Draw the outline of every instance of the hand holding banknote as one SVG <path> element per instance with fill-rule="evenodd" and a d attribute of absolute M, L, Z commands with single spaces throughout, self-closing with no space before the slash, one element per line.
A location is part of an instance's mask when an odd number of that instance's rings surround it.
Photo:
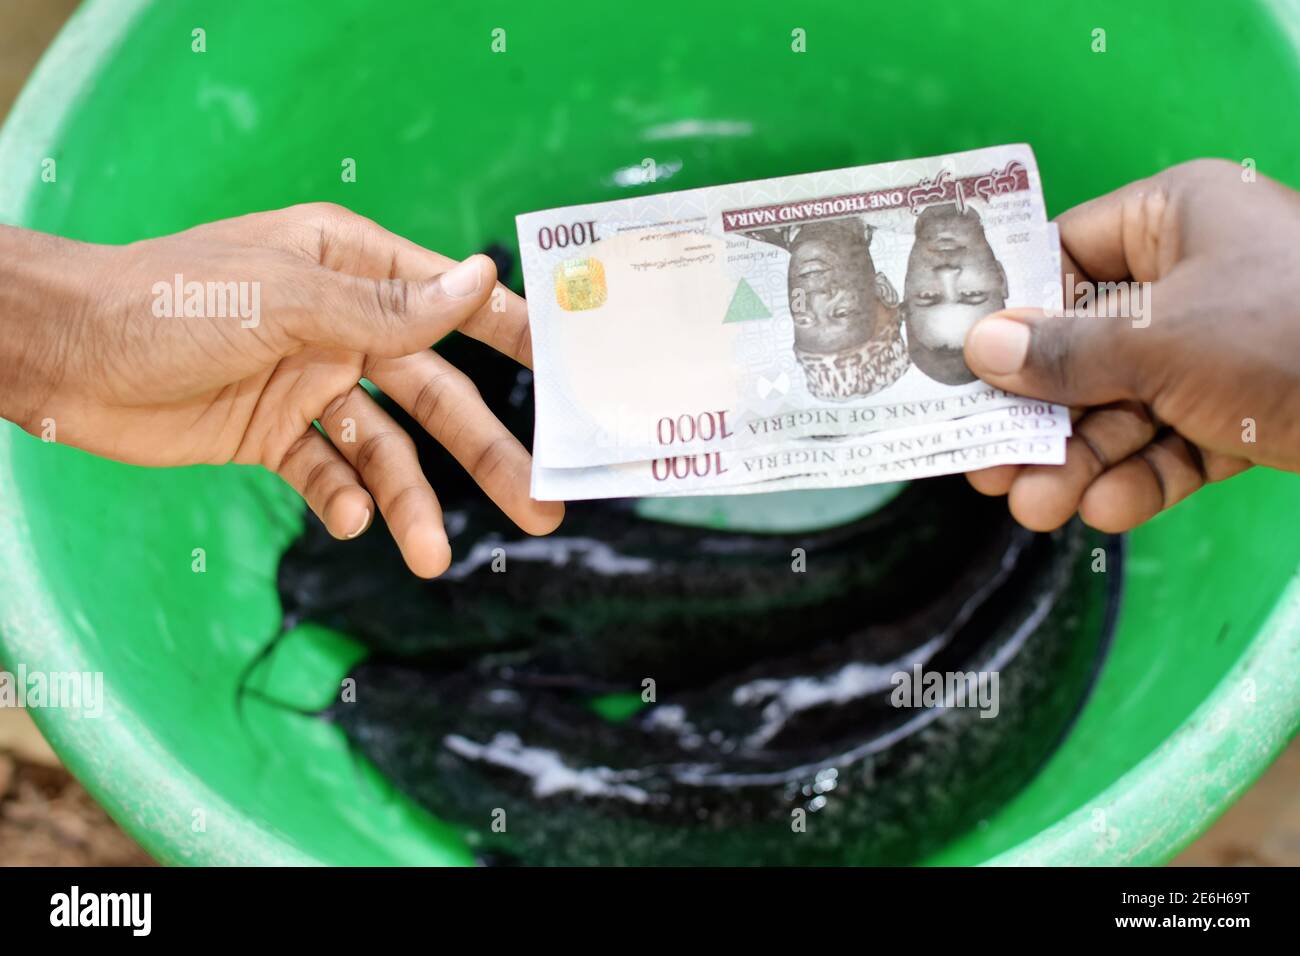
<path fill-rule="evenodd" d="M 1035 160 L 1027 146 L 1005 147 L 529 213 L 517 219 L 535 359 L 536 419 L 532 495 L 542 499 L 747 493 L 859 485 L 953 473 L 999 463 L 1061 463 L 1070 424 L 1066 408 L 1017 396 L 979 381 L 962 356 L 965 333 L 977 319 L 1010 305 L 1041 305 L 1061 298 L 1057 229 L 1046 218 Z"/>
<path fill-rule="evenodd" d="M 642 350 L 673 371 L 660 389 L 642 381 L 631 407 L 591 423 L 563 396 L 541 403 L 533 490 L 544 497 L 727 493 L 858 484 L 963 471 L 986 494 L 1008 494 L 1015 517 L 1034 529 L 1056 528 L 1076 512 L 1105 531 L 1131 528 L 1200 487 L 1257 463 L 1293 469 L 1300 467 L 1300 432 L 1293 416 L 1300 380 L 1297 195 L 1221 160 L 1190 162 L 1072 210 L 1058 220 L 1067 238 L 1062 271 L 1071 307 L 1084 286 L 1099 290 L 1090 306 L 1062 316 L 1060 283 L 1042 277 L 1060 247 L 1053 228 L 1022 230 L 1016 212 L 1039 204 L 1033 155 L 1007 148 L 839 173 L 839 194 L 825 178 L 801 177 L 750 185 L 722 203 L 710 197 L 657 208 L 652 197 L 586 221 L 588 241 L 603 227 L 627 237 L 653 218 L 652 243 L 680 239 L 671 256 L 640 255 L 642 270 L 686 270 L 725 255 L 763 263 L 764 252 L 680 238 L 714 229 L 780 248 L 777 272 L 731 284 L 674 281 L 640 287 L 642 314 L 624 341 L 636 341 L 622 361 L 610 361 L 584 341 L 586 364 L 614 368 L 603 409 L 614 411 L 619 383 L 636 379 Z M 721 333 L 687 321 L 704 304 L 763 321 L 785 305 L 790 327 L 720 350 Z M 680 394 L 697 395 L 720 379 L 729 382 L 706 415 L 659 415 L 660 434 L 645 435 L 659 410 Z M 581 444 L 546 454 L 548 404 L 551 421 L 581 437 Z M 591 259 L 567 255 L 572 281 L 587 282 Z M 1076 405 L 1077 433 L 1068 439 L 1061 404 Z M 659 458 L 633 460 L 657 441 L 671 447 Z M 602 304 L 613 280 L 603 273 L 595 277 Z M 671 333 L 658 343 L 653 320 L 665 317 Z M 1013 161 L 1029 171 L 1026 184 L 1010 177 Z M 521 217 L 521 244 L 530 258 L 525 227 L 539 220 Z M 1035 286 L 1051 290 L 1037 306 L 1028 302 Z M 763 402 L 784 402 L 784 411 L 764 416 Z M 693 363 L 725 374 L 691 376 Z M 581 341 L 591 330 L 574 323 L 569 329 Z M 693 335 L 712 344 L 693 354 Z M 544 352 L 554 328 L 541 329 Z M 783 348 L 797 363 L 778 364 Z M 970 172 L 992 162 L 986 178 Z"/>
<path fill-rule="evenodd" d="M 970 473 L 970 482 L 984 494 L 1007 494 L 1013 515 L 1028 527 L 1042 531 L 1060 526 L 1077 511 L 1088 524 L 1109 532 L 1128 531 L 1208 483 L 1230 477 L 1255 464 L 1300 471 L 1300 194 L 1264 177 L 1243 177 L 1240 165 L 1203 159 L 1177 166 L 1070 210 L 1058 218 L 1067 292 L 1074 283 L 1152 283 L 1144 317 L 1137 321 L 1101 307 L 1102 316 L 1049 317 L 1039 310 L 1019 310 L 988 317 L 972 328 L 964 350 L 969 366 L 989 383 L 1018 393 L 1081 408 L 1063 468 L 1004 466 Z"/>
<path fill-rule="evenodd" d="M 757 283 L 722 290 L 699 283 L 727 324 L 758 330 L 776 306 L 788 324 L 749 337 L 739 362 L 748 418 L 699 415 L 670 420 L 671 437 L 731 436 L 751 425 L 744 454 L 777 485 L 799 485 L 811 468 L 843 479 L 962 470 L 982 492 L 1009 495 L 1014 515 L 1031 528 L 1052 528 L 1076 512 L 1105 531 L 1131 528 L 1205 484 L 1256 464 L 1300 470 L 1300 195 L 1264 177 L 1246 183 L 1237 165 L 1209 160 L 1179 166 L 1061 215 L 1065 273 L 1080 280 L 1153 282 L 1148 321 L 1054 318 L 1021 309 L 1032 291 L 1024 279 L 1055 259 L 1057 236 L 1036 218 L 1036 195 L 1016 168 L 989 159 L 984 171 L 960 180 L 979 224 L 924 209 L 957 204 L 954 178 L 931 169 L 905 189 L 892 230 L 734 222 Z M 355 384 L 363 370 L 449 445 L 493 498 L 527 530 L 543 534 L 559 523 L 561 507 L 529 499 L 530 457 L 485 408 L 467 379 L 424 347 L 453 325 L 528 364 L 532 352 L 524 303 L 502 288 L 503 311 L 489 307 L 491 264 L 474 257 L 451 279 L 452 262 L 336 207 L 310 206 L 233 220 L 126 247 L 93 246 L 0 226 L 0 414 L 33 432 L 95 453 L 143 464 L 256 460 L 281 472 L 339 537 L 364 531 L 377 500 L 413 569 L 430 576 L 446 565 L 446 537 L 434 493 L 391 421 Z M 150 290 L 176 275 L 197 279 L 267 281 L 266 317 L 160 318 Z M 544 281 L 535 294 L 587 306 L 608 292 L 607 278 L 580 261 Z M 1012 465 L 976 470 L 1004 453 L 1018 460 L 1042 441 L 1061 443 L 1065 466 Z M 633 257 L 641 276 L 685 267 L 710 249 L 682 249 L 674 256 Z M 598 384 L 608 385 L 647 345 L 642 333 L 613 336 L 619 360 Z M 671 360 L 660 369 L 666 395 L 690 380 Z M 730 209 L 777 216 L 751 189 Z M 681 337 L 650 343 L 670 357 L 693 353 Z M 1065 439 L 1059 404 L 1076 405 L 1076 434 Z M 617 441 L 589 456 L 623 468 Z M 989 205 L 1020 206 L 1032 206 L 995 223 Z M 677 333 L 684 316 L 650 313 Z M 1008 251 L 1028 243 L 1039 251 L 1034 258 Z M 628 415 L 604 422 L 615 434 Z M 843 179 L 836 195 L 856 195 Z"/>

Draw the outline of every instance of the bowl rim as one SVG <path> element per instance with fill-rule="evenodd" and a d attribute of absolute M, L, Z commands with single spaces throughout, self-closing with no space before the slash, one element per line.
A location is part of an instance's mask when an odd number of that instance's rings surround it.
<path fill-rule="evenodd" d="M 1244 653 L 1199 706 L 1162 743 L 1090 801 L 1028 839 L 986 861 L 984 865 L 1150 865 L 1163 863 L 1193 840 L 1251 786 L 1300 728 L 1300 571 L 1292 577 Z M 156 859 L 169 864 L 230 865 L 311 865 L 320 863 L 282 835 L 242 814 L 172 754 L 137 715 L 108 701 L 102 719 L 62 719 L 49 709 L 33 709 L 32 716 L 58 755 L 116 821 Z M 41 59 L 0 132 L 0 171 L 27 166 L 39 146 L 56 141 L 83 89 L 153 3 L 149 0 L 87 0 L 73 15 Z M 0 429 L 0 472 L 11 492 L 0 496 L 0 576 L 8 585 L 0 606 L 0 649 L 20 660 L 41 660 L 52 671 L 86 671 L 86 663 L 74 642 L 48 640 L 73 628 L 40 580 L 35 547 L 14 480 L 15 428 Z M 36 177 L 14 177 L 15 188 L 0 192 L 0 222 L 23 225 L 35 197 Z M 1300 48 L 1300 0 L 1260 0 L 1299 52 Z M 208 809 L 209 832 L 194 833 L 190 813 L 195 806 Z M 1254 688 L 1253 704 L 1241 699 L 1245 687 Z M 1238 719 L 1249 707 L 1251 721 Z"/>

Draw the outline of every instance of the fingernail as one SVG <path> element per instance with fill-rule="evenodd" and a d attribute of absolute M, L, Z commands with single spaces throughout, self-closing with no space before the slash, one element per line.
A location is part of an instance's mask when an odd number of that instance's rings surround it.
<path fill-rule="evenodd" d="M 442 290 L 448 295 L 455 298 L 463 298 L 477 293 L 480 289 L 482 278 L 482 265 L 477 254 L 461 262 L 448 271 L 442 274 L 440 278 Z"/>
<path fill-rule="evenodd" d="M 353 539 L 362 533 L 369 526 L 371 515 L 371 511 L 368 507 L 365 512 L 362 520 L 356 530 L 351 533 L 346 535 L 346 539 Z"/>
<path fill-rule="evenodd" d="M 1026 361 L 1030 345 L 1031 331 L 1023 322 L 992 316 L 979 321 L 971 330 L 966 346 L 969 360 L 982 371 L 998 375 L 1008 375 L 1020 372 Z"/>

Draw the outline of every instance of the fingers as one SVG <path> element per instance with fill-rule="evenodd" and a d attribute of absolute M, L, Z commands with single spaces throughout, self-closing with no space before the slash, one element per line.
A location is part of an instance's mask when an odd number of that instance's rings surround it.
<path fill-rule="evenodd" d="M 1016 465 L 1000 465 L 965 473 L 967 478 L 976 491 L 987 496 L 995 497 L 1008 494 L 1013 483 L 1024 466 Z M 1077 423 L 1087 410 L 1072 407 L 1069 411 L 1071 423 Z"/>
<path fill-rule="evenodd" d="M 1008 494 L 1015 480 L 1023 466 L 1017 465 L 1000 465 L 988 468 L 980 469 L 966 473 L 968 481 L 976 491 L 987 496 L 995 497 Z"/>
<path fill-rule="evenodd" d="M 1118 533 L 1130 530 L 1178 503 L 1210 481 L 1229 477 L 1250 467 L 1246 461 L 1217 458 L 1213 469 L 1208 469 L 1198 449 L 1176 434 L 1167 433 L 1105 473 L 1088 488 L 1080 503 L 1080 517 L 1089 525 L 1104 532 Z"/>
<path fill-rule="evenodd" d="M 1240 249 L 1258 242 L 1260 217 L 1273 213 L 1284 203 L 1300 208 L 1296 193 L 1265 177 L 1245 177 L 1240 164 L 1216 159 L 1200 159 L 1182 163 L 1082 204 L 1057 216 L 1064 262 L 1075 266 L 1066 273 L 1101 282 L 1124 280 L 1155 281 L 1165 277 L 1179 260 L 1223 249 Z"/>
<path fill-rule="evenodd" d="M 532 368 L 533 359 L 527 307 L 524 299 L 498 283 L 487 304 L 474 313 L 461 327 L 459 331 L 492 347 L 525 367 Z"/>
<path fill-rule="evenodd" d="M 410 414 L 459 461 L 489 497 L 524 531 L 531 534 L 548 534 L 558 526 L 564 515 L 563 503 L 534 501 L 529 495 L 532 457 L 487 407 L 470 379 L 436 353 L 427 350 L 400 358 L 375 361 L 365 375 Z"/>
<path fill-rule="evenodd" d="M 299 341 L 349 349 L 378 356 L 398 356 L 428 348 L 467 320 L 489 297 L 495 278 L 495 266 L 487 256 L 475 255 L 436 276 L 414 279 L 361 277 L 325 270 L 318 272 L 319 292 L 309 309 L 296 311 L 292 332 Z"/>
<path fill-rule="evenodd" d="M 1052 317 L 1037 309 L 1011 309 L 993 314 L 978 321 L 967 335 L 964 354 L 969 368 L 987 382 L 1012 392 L 1070 406 L 1096 405 L 1141 397 L 1146 388 L 1144 369 L 1148 352 L 1153 346 L 1151 338 L 1127 321 L 1097 317 Z"/>
<path fill-rule="evenodd" d="M 974 325 L 966 336 L 965 355 L 969 368 L 986 381 L 1013 392 L 1074 406 L 1095 405 L 1150 396 L 1143 370 L 1148 352 L 1155 347 L 1150 336 L 1133 335 L 1146 326 L 1110 317 L 1127 315 L 1131 291 L 1118 287 L 1126 280 L 1153 282 L 1171 269 L 1179 252 L 1168 178 L 1160 176 L 1135 182 L 1073 208 L 1057 218 L 1061 241 L 1061 267 L 1066 289 L 1071 297 L 1081 282 L 1093 283 L 1093 314 L 1074 316 L 1050 316 L 1037 309 L 1012 309 L 992 314 Z"/>
<path fill-rule="evenodd" d="M 1031 530 L 1048 531 L 1064 525 L 1079 509 L 1085 493 L 1114 464 L 1123 461 L 1147 445 L 1156 435 L 1157 425 L 1145 408 L 1138 403 L 1126 402 L 1093 410 L 1080 419 L 1066 445 L 1066 462 L 1059 466 L 1026 466 L 1021 469 L 1008 490 L 1010 511 L 1020 523 Z"/>
<path fill-rule="evenodd" d="M 1257 247 L 1265 231 L 1260 223 L 1279 221 L 1280 215 L 1300 213 L 1300 194 L 1262 174 L 1247 175 L 1242 163 L 1220 159 L 1203 158 L 1182 163 L 1163 171 L 1154 178 L 1166 184 L 1172 199 L 1172 213 L 1167 218 L 1176 224 L 1177 250 L 1183 258 L 1196 258 Z"/>
<path fill-rule="evenodd" d="M 356 537 L 368 527 L 373 517 L 374 502 L 362 485 L 355 470 L 312 425 L 287 451 L 277 472 L 303 498 L 334 538 L 347 539 Z"/>
<path fill-rule="evenodd" d="M 1203 451 L 1172 431 L 1162 431 L 1143 406 L 1128 402 L 1093 410 L 1080 420 L 1067 444 L 1066 464 L 1059 466 L 1019 466 L 987 469 L 967 475 L 974 487 L 985 494 L 1007 494 L 1010 511 L 1019 523 L 1033 531 L 1051 531 L 1066 523 L 1077 513 L 1086 524 L 1106 533 L 1122 533 L 1144 523 L 1210 482 L 1229 478 L 1249 468 L 1248 461 Z"/>
<path fill-rule="evenodd" d="M 1110 193 L 1076 206 L 1057 217 L 1064 261 L 1071 261 L 1085 278 L 1097 281 L 1116 281 L 1121 280 L 1154 281 L 1166 273 L 1177 258 L 1177 237 L 1167 181 L 1159 176 L 1128 184 Z"/>
<path fill-rule="evenodd" d="M 420 577 L 433 578 L 446 570 L 451 560 L 451 552 L 439 503 L 420 466 L 414 443 L 404 430 L 370 398 L 361 386 L 355 386 L 347 394 L 333 402 L 321 415 L 320 422 L 330 439 L 356 471 L 374 498 L 408 566 Z"/>
<path fill-rule="evenodd" d="M 390 232 L 374 222 L 341 207 L 325 204 L 311 204 L 285 211 L 299 225 L 297 230 L 280 230 L 281 241 L 292 243 L 300 253 L 306 245 L 325 268 L 356 276 L 381 280 L 400 279 L 410 282 L 419 282 L 451 268 L 455 261 Z M 481 341 L 526 366 L 532 367 L 532 356 L 526 304 L 523 299 L 493 279 L 481 299 L 458 327 L 458 331 Z"/>

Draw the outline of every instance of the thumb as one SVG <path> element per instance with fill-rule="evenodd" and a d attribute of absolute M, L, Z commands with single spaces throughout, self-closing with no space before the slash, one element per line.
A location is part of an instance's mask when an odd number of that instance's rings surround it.
<path fill-rule="evenodd" d="M 1057 317 L 1038 309 L 1011 309 L 991 314 L 978 321 L 967 334 L 963 353 L 970 370 L 988 383 L 1017 394 L 1071 406 L 1087 406 L 1140 397 L 1139 361 L 1144 347 L 1128 321 L 1095 317 Z"/>
<path fill-rule="evenodd" d="M 495 264 L 486 255 L 473 255 L 438 275 L 419 280 L 361 277 L 325 270 L 315 308 L 301 318 L 293 334 L 302 341 L 345 348 L 382 357 L 400 357 L 428 348 L 480 310 L 492 293 L 496 278 Z"/>

